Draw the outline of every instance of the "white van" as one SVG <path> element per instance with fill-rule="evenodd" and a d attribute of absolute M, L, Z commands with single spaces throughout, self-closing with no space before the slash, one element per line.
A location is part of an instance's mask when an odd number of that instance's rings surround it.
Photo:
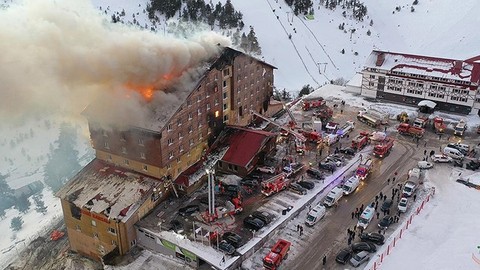
<path fill-rule="evenodd" d="M 308 212 L 307 216 L 305 221 L 306 225 L 311 227 L 324 217 L 326 213 L 326 209 L 323 205 L 319 204 L 312 209 Z"/>
<path fill-rule="evenodd" d="M 360 180 L 357 176 L 352 176 L 344 183 L 343 187 L 343 191 L 344 195 L 348 195 L 354 192 L 357 188 L 359 186 Z"/>
<path fill-rule="evenodd" d="M 338 187 L 336 187 L 330 191 L 327 195 L 325 199 L 324 204 L 325 206 L 330 207 L 336 204 L 340 199 L 343 195 L 343 190 Z"/>
<path fill-rule="evenodd" d="M 372 206 L 367 206 L 362 213 L 358 221 L 356 226 L 359 227 L 363 227 L 361 228 L 365 229 L 369 226 L 368 225 L 373 218 L 375 212 L 375 208 L 371 207 Z"/>
<path fill-rule="evenodd" d="M 452 148 L 447 146 L 447 147 L 444 148 L 443 151 L 444 154 L 451 157 L 455 159 L 463 159 L 464 157 L 464 156 L 458 149 Z"/>
<path fill-rule="evenodd" d="M 417 183 L 416 183 L 412 181 L 407 181 L 405 184 L 402 192 L 403 196 L 408 197 L 412 196 L 415 191 L 416 191 L 417 187 Z"/>

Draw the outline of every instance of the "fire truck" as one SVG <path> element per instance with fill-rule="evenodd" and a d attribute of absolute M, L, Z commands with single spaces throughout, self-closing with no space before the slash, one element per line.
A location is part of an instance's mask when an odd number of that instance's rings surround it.
<path fill-rule="evenodd" d="M 357 168 L 356 172 L 356 176 L 360 178 L 362 180 L 366 179 L 366 178 L 369 174 L 372 168 L 372 164 L 373 164 L 371 159 L 365 159 L 365 160 L 361 162 L 361 163 Z"/>
<path fill-rule="evenodd" d="M 271 249 L 269 253 L 264 257 L 263 261 L 263 265 L 266 269 L 273 270 L 278 269 L 278 268 L 283 260 L 287 257 L 291 244 L 290 242 L 282 239 L 279 239 L 276 243 Z"/>
<path fill-rule="evenodd" d="M 262 188 L 261 192 L 267 197 L 286 189 L 290 184 L 293 181 L 287 177 L 287 173 L 281 173 L 281 174 L 274 176 L 267 180 L 262 182 Z"/>
<path fill-rule="evenodd" d="M 408 135 L 413 137 L 420 138 L 424 136 L 425 131 L 423 128 L 415 127 L 409 124 L 405 123 L 401 123 L 398 127 L 397 130 L 400 134 L 404 135 Z"/>
<path fill-rule="evenodd" d="M 394 144 L 394 139 L 390 137 L 387 137 L 386 139 L 379 144 L 375 146 L 373 151 L 374 155 L 374 156 L 382 158 L 388 155 L 392 149 Z"/>
<path fill-rule="evenodd" d="M 428 122 L 428 118 L 424 117 L 418 117 L 416 118 L 415 119 L 413 125 L 415 127 L 421 128 L 425 128 Z"/>
<path fill-rule="evenodd" d="M 317 98 L 303 99 L 302 109 L 305 111 L 316 108 L 320 108 L 326 104 L 325 100 L 321 97 L 319 97 Z"/>
<path fill-rule="evenodd" d="M 372 115 L 367 113 L 364 111 L 359 111 L 358 116 L 357 114 L 357 119 L 362 122 L 374 128 L 378 127 L 381 123 L 381 120 L 378 119 Z"/>
<path fill-rule="evenodd" d="M 352 144 L 351 146 L 353 149 L 360 150 L 364 147 L 369 143 L 369 134 L 365 132 L 361 132 L 361 133 L 352 139 Z"/>
<path fill-rule="evenodd" d="M 328 122 L 333 116 L 333 111 L 330 107 L 324 106 L 326 107 L 315 111 L 313 114 L 316 118 L 320 120 L 324 123 Z"/>
<path fill-rule="evenodd" d="M 443 118 L 439 117 L 435 117 L 433 120 L 434 124 L 433 127 L 436 134 L 442 134 L 444 133 L 446 128 L 446 124 L 444 122 Z"/>
<path fill-rule="evenodd" d="M 334 122 L 328 122 L 326 126 L 326 133 L 331 134 L 336 134 L 339 128 L 339 124 Z"/>

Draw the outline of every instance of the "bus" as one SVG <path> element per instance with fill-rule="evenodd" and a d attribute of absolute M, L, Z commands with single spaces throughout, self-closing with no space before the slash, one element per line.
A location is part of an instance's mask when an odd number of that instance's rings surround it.
<path fill-rule="evenodd" d="M 361 227 L 364 229 L 366 229 L 370 222 L 373 218 L 375 212 L 375 208 L 370 206 L 367 206 L 362 213 L 358 221 L 357 226 L 357 227 Z"/>

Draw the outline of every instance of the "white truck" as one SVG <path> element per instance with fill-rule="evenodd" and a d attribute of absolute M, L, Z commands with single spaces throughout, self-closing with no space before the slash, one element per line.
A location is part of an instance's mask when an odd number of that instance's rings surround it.
<path fill-rule="evenodd" d="M 326 212 L 326 208 L 322 205 L 321 204 L 317 204 L 315 207 L 308 212 L 307 216 L 305 221 L 306 225 L 311 227 L 314 225 L 325 216 Z"/>
<path fill-rule="evenodd" d="M 348 195 L 352 193 L 358 188 L 360 181 L 360 179 L 355 175 L 353 176 L 352 176 L 344 183 L 343 187 L 343 191 L 344 195 Z"/>
<path fill-rule="evenodd" d="M 365 108 L 360 111 L 359 114 L 367 114 L 372 116 L 377 119 L 382 123 L 380 124 L 388 124 L 389 118 L 390 118 L 390 114 L 387 113 L 373 108 Z"/>
<path fill-rule="evenodd" d="M 342 138 L 352 131 L 354 130 L 355 126 L 355 122 L 351 121 L 347 121 L 346 123 L 337 130 L 337 135 L 341 137 Z"/>
<path fill-rule="evenodd" d="M 363 227 L 361 228 L 366 229 L 373 218 L 375 212 L 375 208 L 371 207 L 372 206 L 367 206 L 362 213 L 358 221 L 356 226 L 359 227 Z"/>
<path fill-rule="evenodd" d="M 313 131 L 314 131 L 320 134 L 322 133 L 322 121 L 318 120 L 313 120 L 312 125 L 312 127 Z"/>
<path fill-rule="evenodd" d="M 467 128 L 467 124 L 466 124 L 465 120 L 461 119 L 459 123 L 458 122 L 454 129 L 454 135 L 459 136 L 463 136 Z"/>
<path fill-rule="evenodd" d="M 341 137 L 336 134 L 327 134 L 324 138 L 323 142 L 328 146 L 330 146 L 338 142 L 340 138 Z"/>
<path fill-rule="evenodd" d="M 343 195 L 343 191 L 341 188 L 337 187 L 336 187 L 330 191 L 327 195 L 324 201 L 324 205 L 327 207 L 331 207 L 338 203 L 338 202 L 341 198 Z"/>
<path fill-rule="evenodd" d="M 408 178 L 404 185 L 402 192 L 403 197 L 408 197 L 412 196 L 415 192 L 418 186 L 421 182 L 422 172 L 419 168 L 414 168 L 410 170 L 408 174 Z"/>

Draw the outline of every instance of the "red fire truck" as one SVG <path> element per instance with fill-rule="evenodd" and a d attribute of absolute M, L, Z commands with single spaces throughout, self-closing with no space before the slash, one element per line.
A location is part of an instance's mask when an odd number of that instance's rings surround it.
<path fill-rule="evenodd" d="M 407 135 L 414 137 L 420 138 L 423 137 L 423 136 L 425 132 L 424 128 L 416 127 L 406 123 L 402 123 L 398 126 L 397 130 L 400 134 Z"/>
<path fill-rule="evenodd" d="M 356 176 L 360 178 L 362 180 L 366 179 L 366 178 L 369 174 L 372 168 L 372 165 L 373 163 L 371 159 L 365 159 L 365 160 L 361 162 L 356 171 Z"/>
<path fill-rule="evenodd" d="M 369 133 L 365 132 L 361 132 L 361 133 L 352 139 L 352 144 L 351 146 L 353 149 L 360 150 L 364 147 L 369 143 Z"/>
<path fill-rule="evenodd" d="M 443 118 L 439 117 L 436 117 L 432 120 L 434 121 L 434 125 L 433 126 L 436 134 L 442 134 L 444 133 L 446 128 L 446 124 L 444 122 Z"/>
<path fill-rule="evenodd" d="M 321 97 L 317 97 L 319 98 L 304 99 L 302 109 L 305 111 L 316 108 L 319 108 L 325 105 L 326 104 L 325 100 Z"/>
<path fill-rule="evenodd" d="M 266 196 L 270 196 L 281 191 L 286 189 L 290 184 L 292 181 L 291 179 L 287 178 L 287 173 L 282 173 L 280 174 L 275 176 L 267 180 L 262 182 L 262 188 L 261 192 Z"/>
<path fill-rule="evenodd" d="M 291 244 L 290 242 L 282 239 L 279 239 L 276 243 L 271 249 L 269 253 L 264 257 L 263 261 L 263 265 L 266 269 L 273 270 L 278 269 L 279 266 L 283 260 L 287 258 L 288 254 Z"/>
<path fill-rule="evenodd" d="M 387 137 L 386 139 L 381 142 L 381 143 L 376 145 L 373 152 L 376 157 L 382 158 L 388 155 L 392 149 L 394 144 L 394 139 L 390 137 Z"/>

